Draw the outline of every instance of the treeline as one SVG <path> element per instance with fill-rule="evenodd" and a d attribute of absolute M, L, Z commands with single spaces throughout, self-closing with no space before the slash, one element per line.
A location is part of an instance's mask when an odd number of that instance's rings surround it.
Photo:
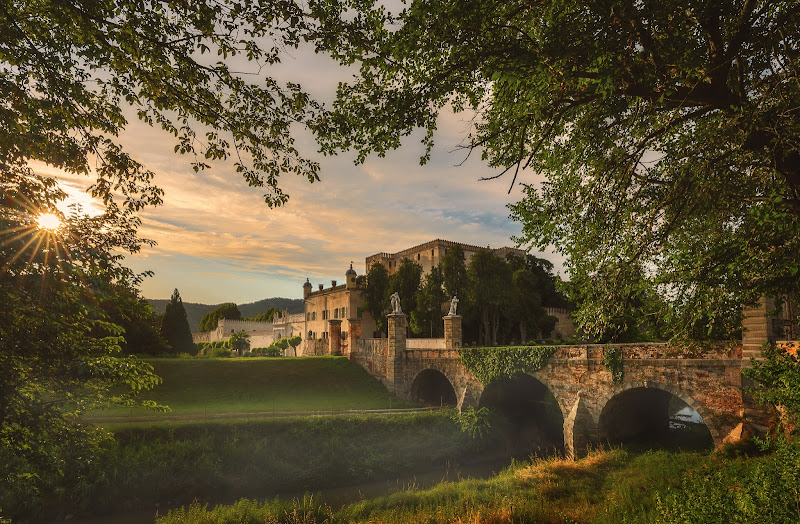
<path fill-rule="evenodd" d="M 198 346 L 193 342 L 191 329 L 187 317 L 187 313 L 178 290 L 175 289 L 162 314 L 157 311 L 133 289 L 110 286 L 102 296 L 101 306 L 110 320 L 122 328 L 119 344 L 122 354 L 135 354 L 156 356 L 185 354 L 192 355 L 203 354 L 207 348 Z M 218 318 L 270 321 L 283 310 L 273 306 L 253 317 L 243 318 L 236 304 L 224 304 L 205 314 L 202 321 L 216 329 Z M 261 348 L 259 354 L 270 355 L 276 352 L 268 348 Z M 213 349 L 231 350 L 230 346 Z M 282 346 L 277 352 L 286 348 Z"/>
<path fill-rule="evenodd" d="M 254 357 L 258 356 L 269 357 L 279 357 L 285 355 L 284 351 L 291 346 L 294 350 L 302 341 L 300 336 L 295 336 L 288 338 L 281 338 L 271 344 L 265 348 L 260 347 L 252 348 L 249 342 L 249 335 L 242 330 L 231 335 L 228 339 L 220 341 L 195 343 L 197 350 L 195 356 L 200 357 L 222 358 L 226 357 L 237 356 Z"/>
<path fill-rule="evenodd" d="M 244 317 L 239 308 L 235 303 L 225 303 L 206 313 L 202 318 L 199 325 L 199 332 L 208 332 L 216 329 L 220 319 L 271 322 L 283 312 L 277 307 L 270 307 L 265 311 L 251 317 Z"/>
<path fill-rule="evenodd" d="M 247 303 L 238 303 L 237 307 L 241 313 L 242 317 L 253 318 L 271 308 L 276 308 L 280 311 L 287 310 L 290 314 L 303 312 L 304 304 L 302 299 L 297 299 L 278 297 L 272 297 L 259 300 L 255 302 Z M 184 301 L 183 305 L 187 314 L 187 318 L 191 331 L 195 332 L 199 331 L 199 325 L 204 315 L 224 304 L 204 304 Z M 170 299 L 147 299 L 147 302 L 159 312 L 164 313 L 166 306 L 170 301 Z"/>
<path fill-rule="evenodd" d="M 570 307 L 569 301 L 556 288 L 557 277 L 553 275 L 553 266 L 549 261 L 529 255 L 524 258 L 511 254 L 502 259 L 486 248 L 474 254 L 468 265 L 461 246 L 456 245 L 448 248 L 440 264 L 424 277 L 422 267 L 412 260 L 403 259 L 394 275 L 390 277 L 384 265 L 376 263 L 368 271 L 364 292 L 365 301 L 364 308 L 376 320 L 378 333 L 386 334 L 386 315 L 389 311 L 390 297 L 395 291 L 399 294 L 402 311 L 409 315 L 409 323 L 412 335 L 422 337 L 443 337 L 442 316 L 448 312 L 450 300 L 454 295 L 459 299 L 457 313 L 463 317 L 462 331 L 465 342 L 486 345 L 524 343 L 533 338 L 549 338 L 553 333 L 556 319 L 546 313 L 545 307 Z"/>

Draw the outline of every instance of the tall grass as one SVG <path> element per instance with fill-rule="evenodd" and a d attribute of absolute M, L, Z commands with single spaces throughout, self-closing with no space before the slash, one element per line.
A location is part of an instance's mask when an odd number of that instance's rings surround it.
<path fill-rule="evenodd" d="M 316 505 L 314 511 L 308 511 L 309 500 L 255 502 L 241 500 L 237 505 L 218 507 L 211 510 L 195 505 L 179 510 L 159 519 L 159 524 L 173 524 L 179 522 L 198 522 L 212 524 L 243 522 L 294 522 L 287 516 L 296 511 L 306 516 L 304 522 L 454 523 L 486 523 L 531 522 L 548 523 L 581 522 L 615 523 L 626 522 L 653 522 L 657 509 L 657 499 L 653 496 L 678 482 L 682 473 L 704 458 L 702 454 L 658 452 L 632 454 L 621 449 L 595 451 L 583 460 L 573 461 L 560 458 L 535 459 L 528 463 L 515 463 L 495 477 L 487 480 L 468 479 L 457 482 L 444 482 L 428 490 L 409 489 L 383 497 L 350 504 L 336 511 L 324 505 Z"/>
<path fill-rule="evenodd" d="M 375 479 L 409 475 L 443 465 L 476 450 L 476 443 L 460 431 L 448 411 L 386 416 L 311 417 L 238 422 L 162 424 L 124 428 L 109 441 L 79 486 L 68 486 L 62 492 L 49 495 L 55 514 L 94 514 L 188 504 L 194 500 L 216 503 L 233 501 L 242 496 L 261 498 L 281 493 L 300 493 Z M 13 507 L 5 507 L 9 514 L 13 514 Z"/>
<path fill-rule="evenodd" d="M 784 524 L 800 522 L 800 447 L 783 443 L 764 456 L 729 458 L 720 455 L 691 452 L 652 451 L 635 453 L 620 449 L 594 451 L 586 458 L 575 462 L 558 458 L 534 459 L 528 464 L 515 464 L 492 479 L 442 483 L 429 490 L 410 489 L 383 497 L 354 503 L 337 510 L 309 499 L 286 501 L 241 501 L 235 505 L 209 509 L 195 504 L 158 519 L 159 524 L 186 522 L 213 524 L 272 522 L 332 523 L 366 522 L 377 523 L 508 523 L 512 522 L 617 524 L 622 523 L 745 523 L 766 522 Z"/>

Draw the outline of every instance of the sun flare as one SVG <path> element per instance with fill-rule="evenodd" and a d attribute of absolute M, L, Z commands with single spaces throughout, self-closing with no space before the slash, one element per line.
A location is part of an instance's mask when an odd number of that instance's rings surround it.
<path fill-rule="evenodd" d="M 54 231 L 60 228 L 62 224 L 60 218 L 56 215 L 52 213 L 43 213 L 38 216 L 37 221 L 38 228 L 45 230 Z"/>

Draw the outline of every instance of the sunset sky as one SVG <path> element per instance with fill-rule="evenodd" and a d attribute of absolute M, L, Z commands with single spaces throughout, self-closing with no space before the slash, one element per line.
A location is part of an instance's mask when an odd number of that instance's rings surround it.
<path fill-rule="evenodd" d="M 465 151 L 452 152 L 466 134 L 468 115 L 441 115 L 436 147 L 428 165 L 418 165 L 423 149 L 418 138 L 409 137 L 403 148 L 382 158 L 372 157 L 363 165 L 353 165 L 353 154 L 322 158 L 311 136 L 298 136 L 298 150 L 321 162 L 321 182 L 311 184 L 298 177 L 282 177 L 279 185 L 292 197 L 286 206 L 270 210 L 263 201 L 263 191 L 249 186 L 230 163 L 215 162 L 212 168 L 196 174 L 190 167 L 191 158 L 174 154 L 172 137 L 133 118 L 120 140 L 129 152 L 157 174 L 156 183 L 165 190 L 164 205 L 143 211 L 140 235 L 157 241 L 158 245 L 126 259 L 129 266 L 138 271 L 151 270 L 156 274 L 144 282 L 141 290 L 146 298 L 167 298 L 177 286 L 184 301 L 214 304 L 227 301 L 245 303 L 276 296 L 300 299 L 305 278 L 329 286 L 331 278 L 341 280 L 351 260 L 359 273 L 365 273 L 364 257 L 382 251 L 393 252 L 437 238 L 484 246 L 513 245 L 510 236 L 520 233 L 520 226 L 508 219 L 507 203 L 517 201 L 521 194 L 519 185 L 508 194 L 510 177 L 480 182 L 479 177 L 493 174 L 476 155 L 461 166 Z M 349 73 L 323 57 L 299 50 L 269 73 L 280 79 L 300 82 L 316 99 L 331 100 L 338 80 L 347 80 Z M 90 180 L 60 177 L 62 186 L 78 198 Z M 533 182 L 533 173 L 522 174 L 522 182 Z"/>

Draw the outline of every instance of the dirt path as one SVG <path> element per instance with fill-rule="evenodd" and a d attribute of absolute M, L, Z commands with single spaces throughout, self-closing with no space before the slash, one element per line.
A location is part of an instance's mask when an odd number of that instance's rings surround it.
<path fill-rule="evenodd" d="M 84 422 L 96 424 L 107 423 L 115 423 L 178 422 L 202 422 L 218 420 L 243 419 L 262 419 L 295 417 L 322 416 L 379 415 L 398 415 L 423 412 L 438 411 L 447 408 L 437 407 L 424 407 L 422 408 L 370 409 L 322 410 L 309 410 L 275 411 L 271 410 L 251 411 L 237 411 L 202 413 L 180 414 L 117 415 L 111 416 L 94 416 L 82 418 Z"/>

